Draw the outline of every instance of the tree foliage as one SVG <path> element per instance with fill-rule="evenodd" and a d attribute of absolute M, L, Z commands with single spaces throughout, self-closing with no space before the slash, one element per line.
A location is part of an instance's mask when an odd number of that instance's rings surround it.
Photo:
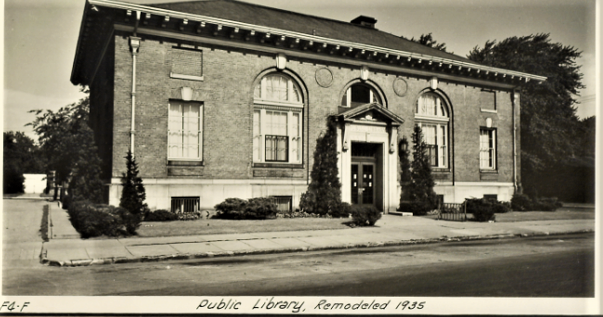
<path fill-rule="evenodd" d="M 24 173 L 44 173 L 44 165 L 42 161 L 39 157 L 39 151 L 33 140 L 22 132 L 16 131 L 4 132 L 3 139 L 3 189 L 4 193 L 22 193 L 24 190 Z"/>
<path fill-rule="evenodd" d="M 520 37 L 510 37 L 500 42 L 487 41 L 483 48 L 476 47 L 469 53 L 468 58 L 481 64 L 529 73 L 548 77 L 543 83 L 531 81 L 523 85 L 521 89 L 521 172 L 526 190 L 538 191 L 538 187 L 547 186 L 538 182 L 543 172 L 549 171 L 555 166 L 566 164 L 584 153 L 582 147 L 584 143 L 575 141 L 581 138 L 579 121 L 576 115 L 576 98 L 580 89 L 584 87 L 581 82 L 580 66 L 575 63 L 582 53 L 573 47 L 551 42 L 548 34 L 537 34 Z"/>
<path fill-rule="evenodd" d="M 407 201 L 410 199 L 407 187 L 411 179 L 410 169 L 411 167 L 411 163 L 409 157 L 410 152 L 408 148 L 409 145 L 406 137 L 403 137 L 400 141 L 398 147 L 398 151 L 400 166 L 400 183 L 402 190 L 401 197 L 401 201 Z"/>
<path fill-rule="evenodd" d="M 341 184 L 338 176 L 337 157 L 337 141 L 336 124 L 332 118 L 329 118 L 327 122 L 327 131 L 317 139 L 316 149 L 314 153 L 314 162 L 311 174 L 311 182 L 306 193 L 302 194 L 300 202 L 300 209 L 306 212 L 323 215 L 337 213 L 341 205 Z"/>
<path fill-rule="evenodd" d="M 124 208 L 137 217 L 142 221 L 142 218 L 148 210 L 148 205 L 144 202 L 146 198 L 146 192 L 142 180 L 139 176 L 138 166 L 134 157 L 129 150 L 126 157 L 126 172 L 122 174 L 121 180 L 123 188 L 122 189 L 122 195 L 120 201 L 120 207 Z M 135 232 L 129 232 L 133 234 Z"/>
<path fill-rule="evenodd" d="M 413 37 L 409 40 L 426 46 L 433 48 L 443 51 L 443 52 L 447 52 L 446 44 L 444 43 L 439 43 L 435 40 L 433 39 L 432 34 L 433 33 L 430 33 L 426 34 L 422 34 L 417 40 Z"/>
<path fill-rule="evenodd" d="M 436 195 L 433 189 L 435 184 L 428 155 L 427 154 L 427 144 L 424 142 L 422 130 L 420 126 L 416 125 L 412 134 L 413 148 L 413 159 L 411 163 L 410 182 L 408 186 L 410 201 L 425 202 L 433 206 L 436 201 Z"/>
<path fill-rule="evenodd" d="M 102 202 L 102 183 L 100 179 L 100 161 L 97 148 L 94 143 L 94 134 L 88 125 L 89 119 L 89 97 L 85 97 L 77 102 L 61 108 L 55 112 L 48 110 L 33 110 L 37 117 L 34 121 L 28 124 L 32 126 L 37 135 L 40 146 L 40 154 L 45 161 L 48 170 L 55 170 L 57 183 L 69 182 L 73 195 L 95 202 Z"/>

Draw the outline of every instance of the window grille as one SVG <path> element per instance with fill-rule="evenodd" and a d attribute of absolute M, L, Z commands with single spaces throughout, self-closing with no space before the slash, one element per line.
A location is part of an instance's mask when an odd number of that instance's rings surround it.
<path fill-rule="evenodd" d="M 200 205 L 200 197 L 171 197 L 171 211 L 175 213 L 187 213 L 192 212 L 199 211 Z"/>
<path fill-rule="evenodd" d="M 292 196 L 271 196 L 276 199 L 277 208 L 279 212 L 291 212 L 292 210 Z"/>

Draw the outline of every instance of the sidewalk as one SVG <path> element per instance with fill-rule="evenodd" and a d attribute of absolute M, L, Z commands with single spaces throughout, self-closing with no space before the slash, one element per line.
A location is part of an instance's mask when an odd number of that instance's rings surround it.
<path fill-rule="evenodd" d="M 42 262 L 50 265 L 63 266 L 83 266 L 95 264 L 104 264 L 202 258 L 206 257 L 289 252 L 378 246 L 401 245 L 453 241 L 535 236 L 585 232 L 594 232 L 595 220 L 564 220 L 488 223 L 440 221 L 418 217 L 405 217 L 394 215 L 384 215 L 375 227 L 367 227 L 331 230 L 272 232 L 239 234 L 224 234 L 166 237 L 144 238 L 124 238 L 93 240 L 84 240 L 79 238 L 69 222 L 66 212 L 53 205 L 50 213 L 53 224 L 53 232 L 52 239 L 43 245 Z"/>

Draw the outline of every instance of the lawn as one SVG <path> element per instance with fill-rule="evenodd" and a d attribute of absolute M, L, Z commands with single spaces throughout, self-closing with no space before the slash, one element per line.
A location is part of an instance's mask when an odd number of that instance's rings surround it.
<path fill-rule="evenodd" d="M 276 218 L 278 219 L 260 220 L 226 220 L 216 219 L 185 221 L 155 222 L 143 222 L 137 232 L 139 237 L 183 236 L 190 235 L 222 234 L 239 233 L 271 232 L 288 231 L 311 230 L 343 229 L 351 228 L 344 223 L 351 221 L 346 218 L 341 219 L 319 218 Z"/>

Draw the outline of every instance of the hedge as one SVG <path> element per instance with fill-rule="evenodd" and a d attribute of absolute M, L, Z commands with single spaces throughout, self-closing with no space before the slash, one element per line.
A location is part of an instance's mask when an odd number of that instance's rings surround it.
<path fill-rule="evenodd" d="M 278 211 L 276 201 L 273 197 L 261 197 L 259 198 L 252 198 L 247 200 L 236 198 L 228 198 L 223 202 L 214 207 L 218 212 L 215 217 L 222 219 L 234 219 L 238 220 L 247 219 L 262 219 L 275 218 Z"/>
<path fill-rule="evenodd" d="M 96 204 L 86 201 L 76 201 L 70 203 L 67 211 L 69 215 L 69 219 L 76 230 L 80 234 L 82 238 L 88 238 L 100 236 L 107 236 L 111 237 L 126 236 L 135 234 L 140 222 L 137 215 L 132 214 L 126 209 L 103 204 Z"/>

